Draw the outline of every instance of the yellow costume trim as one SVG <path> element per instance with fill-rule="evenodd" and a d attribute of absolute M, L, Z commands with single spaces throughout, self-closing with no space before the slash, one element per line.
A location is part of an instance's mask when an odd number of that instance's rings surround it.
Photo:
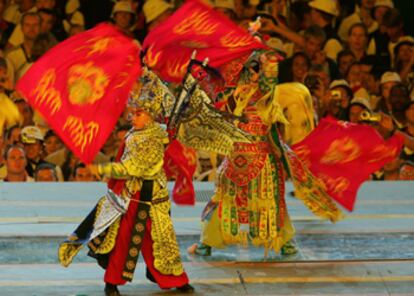
<path fill-rule="evenodd" d="M 58 251 L 58 257 L 59 261 L 62 266 L 67 267 L 71 264 L 73 259 L 82 248 L 84 246 L 81 244 L 76 244 L 68 242 L 63 242 L 65 243 L 60 244 Z"/>
<path fill-rule="evenodd" d="M 120 225 L 120 218 L 119 218 L 112 224 L 111 224 L 107 231 L 107 232 L 103 241 L 94 252 L 97 254 L 107 254 L 112 251 L 115 245 L 116 241 L 116 239 Z"/>
<path fill-rule="evenodd" d="M 184 271 L 181 260 L 178 246 L 172 222 L 169 214 L 170 208 L 170 201 L 154 204 L 153 204 L 150 210 L 150 216 L 152 224 L 151 229 L 151 236 L 153 241 L 153 245 L 154 267 L 161 273 L 167 275 L 172 275 L 176 276 L 181 275 Z"/>

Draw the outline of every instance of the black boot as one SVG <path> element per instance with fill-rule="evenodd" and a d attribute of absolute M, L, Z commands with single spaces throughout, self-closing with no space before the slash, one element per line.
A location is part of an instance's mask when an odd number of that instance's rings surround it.
<path fill-rule="evenodd" d="M 154 277 L 151 273 L 147 267 L 146 269 L 146 275 L 147 279 L 154 283 L 157 283 Z"/>
<path fill-rule="evenodd" d="M 182 293 L 194 293 L 195 290 L 194 287 L 189 284 L 186 284 L 180 287 L 177 287 L 176 290 Z"/>
<path fill-rule="evenodd" d="M 104 291 L 106 296 L 121 296 L 121 295 L 117 287 L 117 285 L 109 284 L 111 283 L 106 283 Z"/>

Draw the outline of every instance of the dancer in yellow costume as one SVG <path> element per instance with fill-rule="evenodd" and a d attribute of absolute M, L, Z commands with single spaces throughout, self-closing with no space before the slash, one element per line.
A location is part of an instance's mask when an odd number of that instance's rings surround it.
<path fill-rule="evenodd" d="M 277 98 L 277 94 L 286 93 L 286 87 L 277 89 L 277 56 L 272 52 L 259 51 L 253 54 L 243 69 L 238 85 L 227 101 L 226 110 L 246 120 L 238 123 L 238 127 L 251 135 L 254 140 L 252 143 L 236 143 L 234 152 L 224 160 L 219 170 L 216 191 L 211 200 L 203 211 L 202 220 L 203 226 L 200 243 L 192 246 L 188 251 L 200 255 L 211 255 L 211 247 L 222 248 L 232 244 L 246 244 L 250 241 L 255 246 L 260 246 L 285 254 L 293 254 L 297 251 L 291 240 L 294 236 L 295 231 L 288 214 L 284 196 L 284 187 L 286 174 L 291 178 L 296 188 L 295 193 L 315 214 L 332 221 L 337 221 L 342 214 L 325 192 L 321 183 L 310 174 L 289 148 L 282 143 L 279 132 L 280 127 L 289 138 L 291 142 L 298 141 L 305 136 L 297 131 L 301 128 L 289 129 L 289 123 L 282 111 L 287 111 L 287 118 L 292 117 L 288 109 L 293 107 L 288 101 Z M 301 102 L 308 111 L 299 123 L 308 133 L 313 129 L 312 98 L 299 86 L 290 84 L 291 91 L 302 92 Z M 299 124 L 290 118 L 294 126 Z"/>

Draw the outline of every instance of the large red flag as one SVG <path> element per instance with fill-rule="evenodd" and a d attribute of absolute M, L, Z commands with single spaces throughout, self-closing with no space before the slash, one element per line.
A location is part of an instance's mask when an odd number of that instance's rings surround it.
<path fill-rule="evenodd" d="M 179 205 L 195 205 L 195 193 L 192 181 L 193 176 L 196 169 L 196 154 L 194 150 L 183 145 L 177 140 L 173 140 L 167 147 L 164 157 L 164 169 L 167 176 L 175 179 L 174 189 L 173 187 L 172 197 L 175 203 Z"/>
<path fill-rule="evenodd" d="M 404 140 L 403 136 L 397 134 L 385 141 L 380 134 L 371 126 L 339 121 L 332 118 L 327 118 L 321 120 L 318 126 L 301 142 L 292 146 L 292 148 L 303 162 L 310 170 L 314 175 L 322 180 L 326 187 L 327 193 L 340 204 L 350 211 L 353 210 L 356 199 L 357 191 L 361 184 L 368 179 L 371 174 L 381 168 L 388 162 L 396 158 L 400 153 L 403 146 Z"/>
<path fill-rule="evenodd" d="M 189 60 L 193 51 L 197 49 L 197 60 L 203 60 L 209 57 L 209 65 L 217 68 L 234 60 L 243 57 L 247 57 L 253 50 L 267 48 L 261 42 L 254 38 L 245 30 L 239 27 L 229 19 L 217 12 L 209 6 L 197 0 L 187 0 L 174 14 L 151 31 L 144 40 L 143 48 L 146 52 L 146 64 L 158 73 L 159 73 L 162 79 L 171 82 L 180 82 L 186 71 Z M 237 67 L 229 70 L 240 71 L 242 67 Z"/>
<path fill-rule="evenodd" d="M 74 36 L 54 47 L 32 66 L 29 70 L 18 82 L 16 87 L 24 96 L 34 108 L 38 110 L 71 150 L 85 163 L 90 163 L 105 142 L 115 125 L 126 104 L 132 85 L 140 73 L 139 46 L 112 26 L 108 24 L 101 24 L 93 29 Z"/>

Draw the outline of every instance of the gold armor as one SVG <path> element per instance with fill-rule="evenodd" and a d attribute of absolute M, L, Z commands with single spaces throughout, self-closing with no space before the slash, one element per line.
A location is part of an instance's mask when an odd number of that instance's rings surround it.
<path fill-rule="evenodd" d="M 128 202 L 142 202 L 134 198 L 135 193 L 141 190 L 142 180 L 153 180 L 153 196 L 150 205 L 150 216 L 152 224 L 151 231 L 151 235 L 153 242 L 154 267 L 162 274 L 173 275 L 179 275 L 183 273 L 183 269 L 180 257 L 179 250 L 169 213 L 171 204 L 168 198 L 167 179 L 163 169 L 164 147 L 164 141 L 168 134 L 162 129 L 158 123 L 152 122 L 148 127 L 142 130 L 131 130 L 127 135 L 125 149 L 120 161 L 99 165 L 98 170 L 100 174 L 113 178 L 127 180 L 124 189 L 121 193 L 121 197 Z"/>

